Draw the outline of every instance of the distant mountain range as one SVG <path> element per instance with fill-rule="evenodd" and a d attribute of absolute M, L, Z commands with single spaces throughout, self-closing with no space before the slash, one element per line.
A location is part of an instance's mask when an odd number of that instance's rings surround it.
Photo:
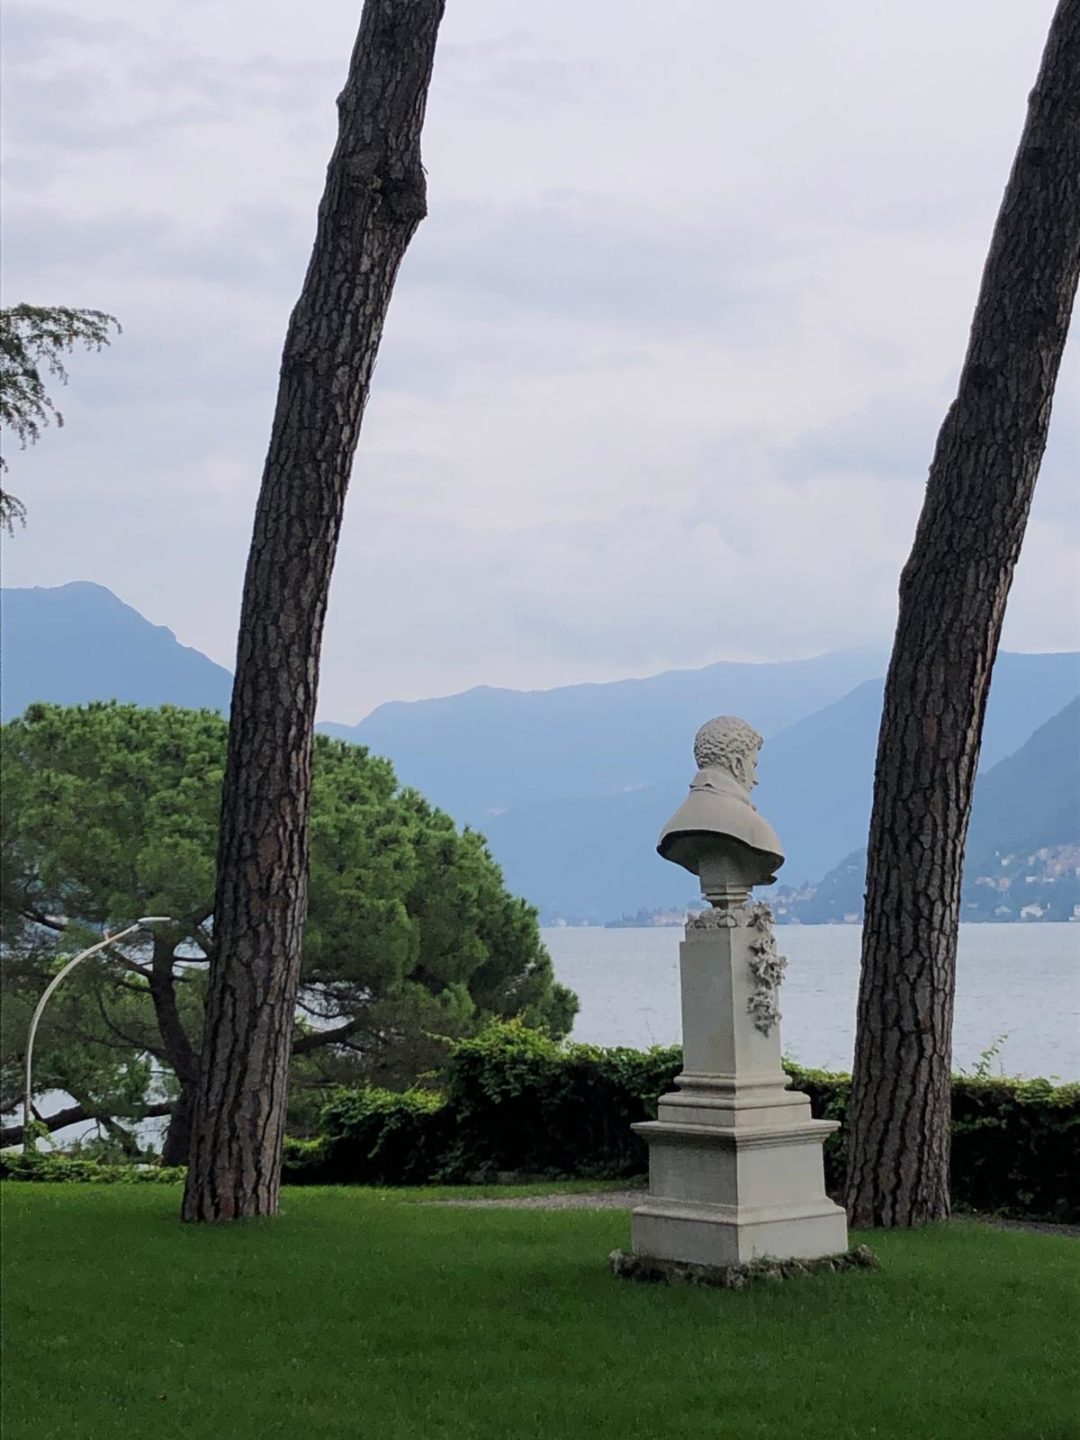
<path fill-rule="evenodd" d="M 885 655 L 874 651 L 845 651 L 797 661 L 762 664 L 725 662 L 633 680 L 524 692 L 483 687 L 445 698 L 380 706 L 357 725 L 323 724 L 320 729 L 390 757 L 401 780 L 486 836 L 511 888 L 539 906 L 545 918 L 600 921 L 644 909 L 684 906 L 694 891 L 685 873 L 657 858 L 653 847 L 659 827 L 680 801 L 694 770 L 690 744 L 698 724 L 716 713 L 741 713 L 767 737 L 755 801 L 777 828 L 789 855 L 780 879 L 800 888 L 846 864 L 855 870 L 867 828 Z M 102 586 L 79 582 L 52 589 L 3 590 L 2 714 L 9 719 L 36 699 L 71 704 L 106 698 L 227 710 L 231 688 L 230 673 L 148 621 Z M 1059 758 L 1047 771 L 1062 777 L 1060 824 L 1032 807 L 1026 741 L 1062 711 L 1061 732 L 1076 728 L 1065 707 L 1080 694 L 1080 653 L 999 655 L 984 732 L 983 763 L 969 854 L 996 848 L 1031 815 L 1034 830 L 1080 838 L 1069 797 L 1080 794 L 1080 778 L 1067 779 Z"/>
<path fill-rule="evenodd" d="M 1080 700 L 1078 696 L 1038 729 L 1016 752 L 978 775 L 968 838 L 962 913 L 966 920 L 1005 921 L 1024 919 L 1071 920 L 1080 910 Z M 773 903 L 779 919 L 804 923 L 853 923 L 862 918 L 866 851 L 864 845 L 848 855 L 816 884 L 794 890 L 780 885 Z"/>
<path fill-rule="evenodd" d="M 34 700 L 75 705 L 93 699 L 115 699 L 150 707 L 168 703 L 182 707 L 227 710 L 231 699 L 232 674 L 196 650 L 180 644 L 171 630 L 154 625 L 104 587 L 88 582 L 74 582 L 55 588 L 6 588 L 0 591 L 0 620 L 3 642 L 0 675 L 0 717 L 5 721 L 23 712 Z"/>
<path fill-rule="evenodd" d="M 559 795 L 559 773 L 548 771 L 549 799 L 511 802 L 501 813 L 474 820 L 487 836 L 512 888 L 530 896 L 546 916 L 606 920 L 645 908 L 678 907 L 693 896 L 684 873 L 656 857 L 653 847 L 660 828 L 679 802 L 694 771 L 688 745 L 701 716 L 732 711 L 757 722 L 757 712 L 731 671 L 698 698 L 694 711 L 671 717 L 673 734 L 658 760 L 663 766 L 662 779 L 614 794 Z M 788 854 L 780 879 L 798 885 L 819 878 L 866 841 L 883 681 L 874 678 L 769 736 L 766 723 L 757 726 L 767 734 L 755 803 L 776 827 Z M 993 766 L 1025 742 L 1033 726 L 1050 717 L 1080 691 L 1080 655 L 1005 654 L 999 656 L 984 734 L 983 766 Z M 388 735 L 381 747 L 405 771 Z"/>
<path fill-rule="evenodd" d="M 720 662 L 695 670 L 665 672 L 648 678 L 527 692 L 483 687 L 445 698 L 382 705 L 355 726 L 326 724 L 321 729 L 391 757 L 401 778 L 464 822 L 486 827 L 491 820 L 519 807 L 626 795 L 658 783 L 676 796 L 687 776 L 693 737 L 699 725 L 726 703 L 740 708 L 766 737 L 836 700 L 884 667 L 884 656 L 873 651 L 849 651 L 789 662 L 758 664 Z"/>
<path fill-rule="evenodd" d="M 979 777 L 967 851 L 980 869 L 988 869 L 1004 855 L 1044 847 L 1080 843 L 1080 697 L 1076 698 L 1043 725 L 1013 754 Z"/>

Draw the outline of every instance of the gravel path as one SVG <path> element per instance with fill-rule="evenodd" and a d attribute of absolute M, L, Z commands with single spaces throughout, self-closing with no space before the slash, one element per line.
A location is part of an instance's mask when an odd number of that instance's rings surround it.
<path fill-rule="evenodd" d="M 995 1217 L 959 1215 L 955 1218 L 996 1228 L 1032 1233 L 1053 1235 L 1075 1239 L 1080 1238 L 1080 1225 L 1049 1222 L 1004 1219 Z"/>
<path fill-rule="evenodd" d="M 645 1188 L 634 1188 L 572 1193 L 555 1193 L 537 1196 L 497 1198 L 466 1198 L 419 1202 L 454 1208 L 494 1208 L 554 1211 L 579 1209 L 596 1210 L 629 1210 L 641 1203 L 648 1193 Z M 1033 1221 L 1003 1219 L 986 1216 L 958 1215 L 957 1221 L 981 1224 L 1003 1229 L 1080 1239 L 1080 1225 Z"/>
<path fill-rule="evenodd" d="M 640 1203 L 648 1193 L 644 1188 L 571 1193 L 555 1193 L 537 1196 L 498 1198 L 468 1198 L 431 1201 L 421 1203 L 461 1208 L 492 1208 L 554 1210 L 575 1209 L 610 1209 L 629 1210 Z"/>

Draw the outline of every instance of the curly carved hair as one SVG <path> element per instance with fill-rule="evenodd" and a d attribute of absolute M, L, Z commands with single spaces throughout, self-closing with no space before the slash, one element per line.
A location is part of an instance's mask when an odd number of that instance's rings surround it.
<path fill-rule="evenodd" d="M 735 716 L 721 716 L 706 722 L 697 733 L 694 744 L 694 757 L 700 769 L 719 767 L 727 770 L 738 779 L 746 781 L 752 773 L 754 759 L 763 742 L 763 738 L 748 723 Z"/>

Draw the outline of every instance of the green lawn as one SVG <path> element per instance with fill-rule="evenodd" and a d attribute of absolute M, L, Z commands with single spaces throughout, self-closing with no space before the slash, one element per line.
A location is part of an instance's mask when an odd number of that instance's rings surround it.
<path fill-rule="evenodd" d="M 759 1285 L 740 1293 L 647 1287 L 612 1279 L 604 1269 L 608 1251 L 629 1241 L 625 1212 L 468 1210 L 416 1206 L 403 1191 L 287 1190 L 281 1219 L 228 1228 L 180 1227 L 173 1188 L 7 1184 L 3 1186 L 5 1289 L 4 1440 L 296 1436 L 305 1440 L 705 1440 L 1074 1440 L 1079 1434 L 1075 1375 L 1080 1242 L 965 1225 L 870 1236 L 884 1269 Z"/>

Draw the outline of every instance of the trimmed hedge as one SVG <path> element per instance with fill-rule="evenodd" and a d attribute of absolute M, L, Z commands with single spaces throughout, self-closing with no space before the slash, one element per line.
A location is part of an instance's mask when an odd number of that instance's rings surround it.
<path fill-rule="evenodd" d="M 952 1087 L 951 1199 L 955 1209 L 1080 1224 L 1080 1084 L 1055 1086 L 1045 1079 L 954 1076 Z M 827 1140 L 824 1148 L 826 1188 L 838 1198 L 843 1192 L 847 1159 L 846 1117 L 851 1076 L 804 1069 L 786 1062 L 793 1086 L 809 1096 L 814 1117 L 838 1120 L 842 1127 Z"/>
<path fill-rule="evenodd" d="M 445 1092 L 340 1091 L 322 1112 L 318 1139 L 285 1141 L 285 1183 L 403 1185 L 492 1181 L 506 1172 L 537 1178 L 622 1178 L 647 1172 L 647 1147 L 630 1129 L 634 1122 L 655 1117 L 657 1097 L 670 1090 L 683 1062 L 680 1047 L 640 1051 L 558 1043 L 515 1022 L 497 1024 L 454 1048 L 448 1066 Z M 1056 1087 L 1043 1079 L 953 1077 L 952 1195 L 956 1208 L 1010 1216 L 1080 1222 L 1080 1084 Z M 181 1169 L 141 1168 L 8 1152 L 0 1157 L 0 1178 L 165 1184 L 183 1178 Z M 786 1065 L 794 1087 L 808 1094 L 814 1116 L 841 1121 L 841 1128 L 824 1144 L 826 1188 L 837 1197 L 842 1189 L 846 1162 L 845 1122 L 851 1077 Z"/>
<path fill-rule="evenodd" d="M 319 1137 L 310 1141 L 286 1140 L 282 1179 L 291 1184 L 332 1184 L 413 1185 L 427 1183 L 439 1168 L 451 1137 L 450 1116 L 443 1096 L 419 1090 L 396 1093 L 378 1089 L 340 1092 L 321 1112 Z"/>
<path fill-rule="evenodd" d="M 540 1178 L 621 1178 L 647 1172 L 647 1147 L 630 1128 L 634 1122 L 655 1117 L 657 1098 L 670 1089 L 683 1061 L 679 1046 L 639 1051 L 557 1043 L 514 1022 L 498 1024 L 456 1046 L 448 1064 L 445 1099 L 427 1092 L 344 1091 L 324 1110 L 320 1140 L 288 1143 L 285 1179 L 290 1183 L 376 1183 L 392 1185 L 491 1181 L 505 1171 Z M 1080 1085 L 1053 1086 L 1046 1080 L 957 1077 L 953 1084 L 952 1190 L 955 1207 L 997 1214 L 1080 1222 L 1080 1167 L 1076 1166 L 1080 1127 Z M 845 1122 L 851 1076 L 806 1069 L 785 1062 L 794 1087 L 809 1095 L 813 1115 L 842 1122 L 825 1144 L 826 1187 L 836 1196 L 842 1191 L 846 1161 Z"/>
<path fill-rule="evenodd" d="M 444 1159 L 441 1177 L 448 1180 L 487 1179 L 502 1171 L 571 1178 L 615 1178 L 640 1174 L 647 1169 L 647 1146 L 630 1128 L 634 1122 L 656 1117 L 656 1103 L 682 1067 L 681 1049 L 674 1047 L 644 1051 L 556 1043 L 541 1034 L 511 1023 L 494 1026 L 455 1047 L 448 1065 L 446 1097 L 454 1122 L 452 1144 Z"/>
<path fill-rule="evenodd" d="M 1019 1080 L 999 1077 L 977 1079 L 957 1078 L 953 1085 L 952 1196 L 956 1206 L 1001 1214 L 1040 1216 L 1064 1222 L 1080 1222 L 1080 1084 L 1054 1087 L 1047 1079 Z"/>
<path fill-rule="evenodd" d="M 675 1047 L 644 1052 L 560 1043 L 513 1021 L 500 1023 L 455 1046 L 448 1065 L 445 1096 L 429 1092 L 343 1091 L 323 1110 L 318 1140 L 286 1142 L 284 1179 L 291 1184 L 378 1183 L 392 1185 L 432 1183 L 483 1183 L 507 1172 L 541 1178 L 617 1178 L 642 1174 L 647 1167 L 647 1148 L 629 1127 L 638 1120 L 655 1117 L 657 1097 L 669 1089 L 681 1066 L 681 1050 Z"/>

